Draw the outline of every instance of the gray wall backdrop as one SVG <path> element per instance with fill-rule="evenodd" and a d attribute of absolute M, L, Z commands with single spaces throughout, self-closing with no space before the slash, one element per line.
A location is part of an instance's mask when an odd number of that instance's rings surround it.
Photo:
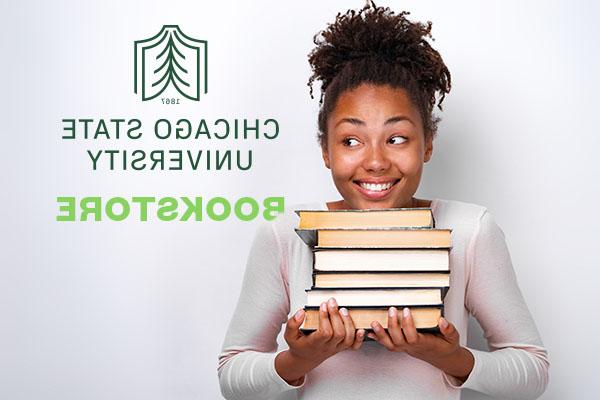
<path fill-rule="evenodd" d="M 332 20 L 338 11 L 362 6 L 363 1 L 241 2 L 172 1 L 110 2 L 1 2 L 0 7 L 0 76 L 2 80 L 0 170 L 0 399 L 220 399 L 216 370 L 217 355 L 238 294 L 251 239 L 259 221 L 150 222 L 56 223 L 56 196 L 202 195 L 207 198 L 284 195 L 288 204 L 339 198 L 315 142 L 317 102 L 309 98 L 306 83 L 310 71 L 305 57 L 312 47 L 312 35 Z M 453 89 L 447 99 L 432 161 L 427 166 L 418 195 L 459 200 L 488 206 L 506 235 L 520 284 L 551 356 L 551 384 L 542 399 L 592 399 L 600 347 L 597 340 L 598 230 L 598 130 L 597 125 L 600 59 L 597 46 L 599 6 L 595 2 L 512 1 L 389 1 L 380 3 L 410 10 L 414 19 L 434 21 L 435 44 L 452 71 Z M 277 118 L 282 126 L 279 140 L 254 142 L 254 167 L 249 172 L 92 172 L 85 155 L 85 148 L 185 148 L 186 143 L 124 142 L 91 145 L 81 141 L 66 143 L 60 139 L 60 118 L 139 118 L 148 122 L 160 118 Z M 141 101 L 132 92 L 132 41 L 154 35 L 163 24 L 176 24 L 191 36 L 209 41 L 209 93 L 200 103 L 186 102 L 176 107 Z M 472 345 L 485 346 L 475 323 L 469 334 Z M 198 148 L 236 147 L 235 142 L 202 143 Z M 477 393 L 467 393 L 464 398 L 485 399 Z"/>

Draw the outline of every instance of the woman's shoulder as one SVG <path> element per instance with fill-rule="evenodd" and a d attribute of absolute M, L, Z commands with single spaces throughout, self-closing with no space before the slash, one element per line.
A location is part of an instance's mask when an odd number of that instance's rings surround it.
<path fill-rule="evenodd" d="M 432 207 L 435 213 L 441 217 L 448 218 L 461 219 L 478 220 L 482 215 L 488 211 L 487 207 L 480 205 L 463 201 L 444 199 L 435 199 L 432 203 Z"/>
<path fill-rule="evenodd" d="M 432 204 L 432 209 L 436 228 L 449 229 L 453 230 L 453 236 L 458 235 L 470 237 L 480 229 L 482 222 L 491 219 L 491 215 L 487 207 L 472 203 L 461 201 L 445 199 L 435 199 Z"/>

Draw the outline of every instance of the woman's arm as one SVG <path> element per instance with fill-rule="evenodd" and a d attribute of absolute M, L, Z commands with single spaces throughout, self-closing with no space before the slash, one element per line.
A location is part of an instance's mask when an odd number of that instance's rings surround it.
<path fill-rule="evenodd" d="M 218 370 L 221 392 L 226 399 L 265 399 L 295 388 L 283 380 L 275 370 L 275 361 L 277 346 L 277 336 L 286 320 L 289 312 L 289 300 L 287 284 L 287 264 L 282 249 L 272 223 L 263 223 L 259 228 L 253 242 L 248 259 L 240 296 L 225 337 L 219 360 Z"/>
<path fill-rule="evenodd" d="M 318 330 L 305 336 L 299 329 L 304 319 L 304 311 L 300 310 L 288 319 L 284 337 L 290 349 L 274 354 L 277 347 L 276 338 L 289 313 L 288 258 L 271 223 L 261 226 L 252 245 L 239 301 L 228 330 L 220 357 L 218 370 L 222 395 L 228 399 L 265 399 L 299 387 L 304 383 L 304 375 L 328 358 L 340 351 L 360 348 L 364 338 L 364 329 L 356 331 L 346 308 L 339 309 L 333 298 L 321 305 Z"/>
<path fill-rule="evenodd" d="M 547 385 L 549 364 L 547 353 L 518 285 L 503 232 L 498 226 L 491 215 L 486 211 L 481 215 L 478 227 L 467 251 L 467 259 L 468 277 L 465 301 L 466 307 L 481 325 L 491 351 L 487 352 L 469 349 L 474 358 L 474 366 L 467 380 L 463 384 L 446 374 L 447 381 L 453 386 L 473 389 L 494 396 L 524 399 L 535 399 L 543 393 Z"/>
<path fill-rule="evenodd" d="M 347 309 L 343 307 L 338 309 L 336 299 L 332 298 L 320 305 L 319 316 L 319 325 L 317 330 L 305 336 L 299 329 L 305 317 L 305 311 L 301 309 L 289 319 L 285 329 L 285 339 L 290 349 L 279 353 L 275 360 L 275 367 L 279 375 L 289 383 L 293 385 L 302 385 L 306 374 L 315 368 L 322 362 L 336 353 L 349 349 L 357 350 L 363 343 L 365 331 L 361 329 L 356 330 Z"/>

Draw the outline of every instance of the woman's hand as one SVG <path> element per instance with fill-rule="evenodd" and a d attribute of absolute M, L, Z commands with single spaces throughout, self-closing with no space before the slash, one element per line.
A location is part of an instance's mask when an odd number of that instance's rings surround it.
<path fill-rule="evenodd" d="M 319 326 L 317 330 L 307 335 L 303 334 L 299 329 L 305 317 L 304 310 L 300 309 L 296 314 L 289 319 L 286 325 L 284 337 L 289 346 L 289 350 L 279 353 L 275 360 L 275 367 L 278 374 L 291 385 L 300 385 L 303 381 L 305 374 L 336 353 L 348 349 L 357 350 L 362 344 L 366 332 L 362 329 L 356 330 L 352 320 L 345 308 L 338 309 L 335 299 L 331 298 L 327 303 L 322 303 L 319 312 Z"/>
<path fill-rule="evenodd" d="M 400 322 L 397 308 L 391 307 L 388 314 L 388 332 L 377 322 L 372 323 L 373 332 L 367 336 L 375 340 L 391 351 L 403 352 L 427 362 L 462 381 L 467 379 L 473 367 L 474 361 L 472 353 L 459 345 L 459 334 L 453 325 L 443 318 L 440 318 L 439 323 L 440 334 L 419 333 L 416 329 L 409 308 L 404 308 Z"/>

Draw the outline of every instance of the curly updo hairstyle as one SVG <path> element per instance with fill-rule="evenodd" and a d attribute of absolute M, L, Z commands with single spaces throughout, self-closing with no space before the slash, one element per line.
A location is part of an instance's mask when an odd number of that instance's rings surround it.
<path fill-rule="evenodd" d="M 432 22 L 422 23 L 409 21 L 406 17 L 410 12 L 403 12 L 396 14 L 387 7 L 377 7 L 371 0 L 361 11 L 349 10 L 344 14 L 338 13 L 336 20 L 314 36 L 315 48 L 308 54 L 313 73 L 308 82 L 311 98 L 313 98 L 313 82 L 318 79 L 321 83 L 320 109 L 318 119 L 318 139 L 321 146 L 327 148 L 327 121 L 341 94 L 364 83 L 389 86 L 404 89 L 411 100 L 420 112 L 426 138 L 435 136 L 439 119 L 432 114 L 435 104 L 441 110 L 441 104 L 451 87 L 451 76 L 439 53 L 430 46 L 428 38 L 432 40 L 431 31 Z"/>

